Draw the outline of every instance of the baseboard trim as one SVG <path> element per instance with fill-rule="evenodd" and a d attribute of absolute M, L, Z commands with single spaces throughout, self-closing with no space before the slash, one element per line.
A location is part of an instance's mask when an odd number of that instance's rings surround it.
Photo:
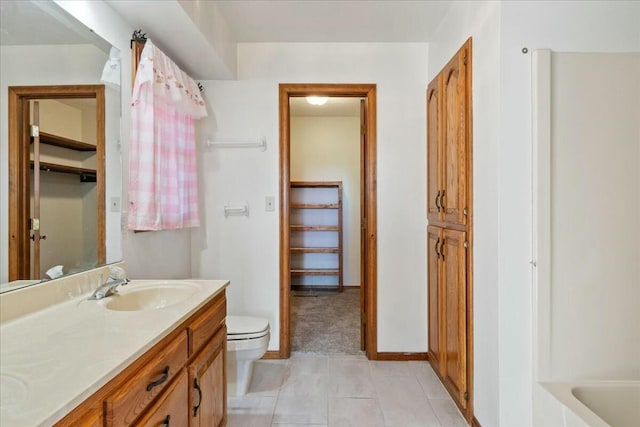
<path fill-rule="evenodd" d="M 471 427 L 481 427 L 480 423 L 479 422 L 475 416 L 472 418 Z"/>
<path fill-rule="evenodd" d="M 284 357 L 282 357 L 279 351 L 277 351 L 271 350 L 273 351 L 268 351 L 263 355 L 262 359 L 268 360 L 269 359 L 284 359 Z"/>
<path fill-rule="evenodd" d="M 376 356 L 375 360 L 390 361 L 428 361 L 428 355 L 426 352 L 422 353 L 402 352 L 378 352 Z"/>

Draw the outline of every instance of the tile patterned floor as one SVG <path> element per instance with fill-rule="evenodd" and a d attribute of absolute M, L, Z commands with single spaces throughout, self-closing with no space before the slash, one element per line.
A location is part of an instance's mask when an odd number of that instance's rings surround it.
<path fill-rule="evenodd" d="M 393 362 L 369 361 L 363 356 L 318 356 L 294 355 L 290 360 L 263 360 L 256 362 L 250 392 L 243 397 L 228 397 L 229 427 L 290 427 L 305 426 L 328 427 L 466 427 L 467 424 L 435 374 L 426 362 Z"/>

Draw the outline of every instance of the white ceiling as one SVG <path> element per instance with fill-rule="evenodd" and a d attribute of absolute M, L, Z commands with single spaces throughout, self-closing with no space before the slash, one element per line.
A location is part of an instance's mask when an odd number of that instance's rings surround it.
<path fill-rule="evenodd" d="M 88 28 L 60 8 L 54 2 L 18 1 L 1 0 L 0 5 L 0 45 L 55 45 L 92 44 L 109 53 L 110 45 L 99 37 Z"/>
<path fill-rule="evenodd" d="M 330 1 L 308 0 L 242 0 L 226 1 L 214 1 L 230 26 L 238 42 L 428 42 L 450 6 L 452 1 L 420 0 L 409 1 L 401 0 L 334 0 Z"/>
<path fill-rule="evenodd" d="M 296 97 L 290 99 L 290 116 L 297 116 L 351 116 L 359 117 L 360 113 L 360 98 L 348 98 L 330 97 L 325 104 L 320 106 L 312 105 L 307 102 L 305 97 Z"/>

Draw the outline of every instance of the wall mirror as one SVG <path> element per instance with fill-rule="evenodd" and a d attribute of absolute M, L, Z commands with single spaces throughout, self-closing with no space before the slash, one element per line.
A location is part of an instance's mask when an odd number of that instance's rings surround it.
<path fill-rule="evenodd" d="M 1 2 L 0 43 L 1 136 L 0 187 L 0 221 L 2 240 L 0 250 L 0 292 L 16 289 L 48 279 L 78 272 L 121 259 L 120 206 L 122 172 L 119 147 L 121 106 L 119 86 L 101 82 L 103 70 L 110 57 L 118 56 L 111 46 L 53 2 L 33 1 Z"/>

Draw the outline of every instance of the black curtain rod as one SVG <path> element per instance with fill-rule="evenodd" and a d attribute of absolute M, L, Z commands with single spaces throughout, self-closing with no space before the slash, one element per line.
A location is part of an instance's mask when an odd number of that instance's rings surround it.
<path fill-rule="evenodd" d="M 134 30 L 131 39 L 130 43 L 130 47 L 133 47 L 133 43 L 139 43 L 143 44 L 146 43 L 147 39 L 146 33 L 143 33 L 142 30 Z"/>

